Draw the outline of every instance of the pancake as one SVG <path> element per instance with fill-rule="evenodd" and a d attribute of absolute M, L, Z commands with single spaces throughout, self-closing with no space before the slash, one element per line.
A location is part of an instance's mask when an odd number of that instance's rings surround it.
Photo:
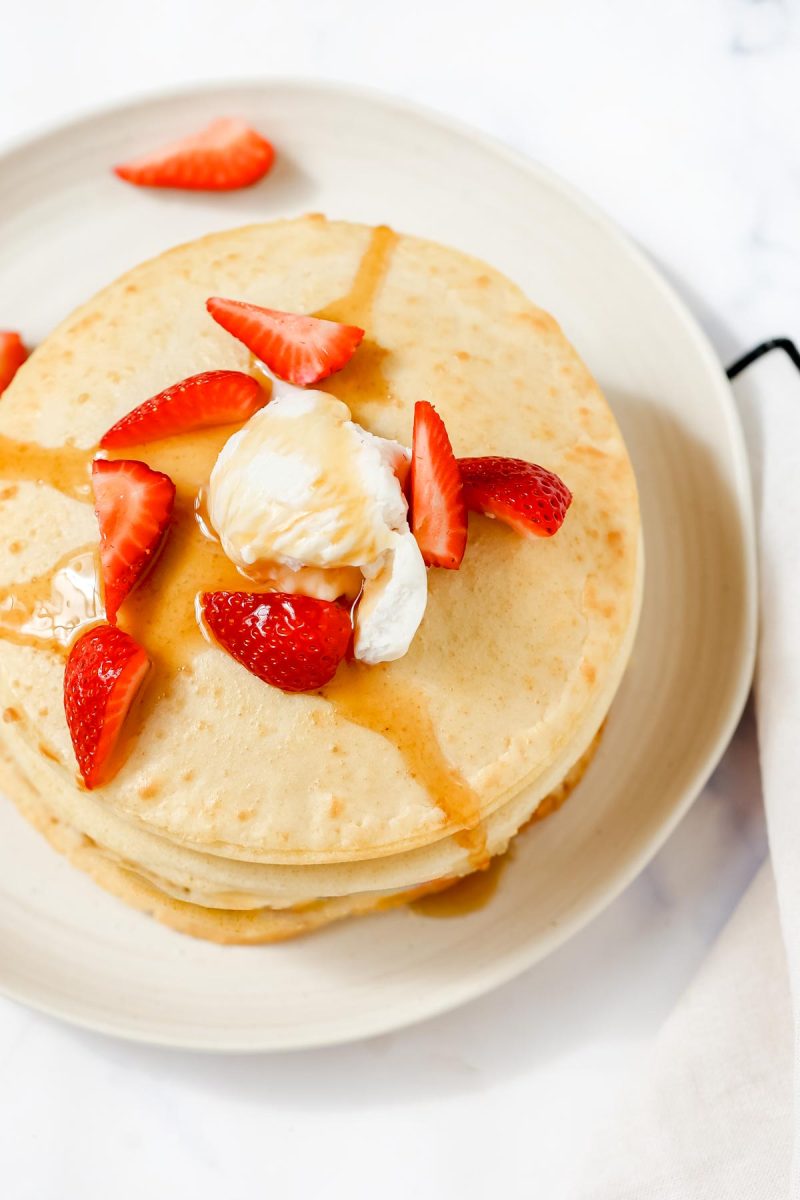
<path fill-rule="evenodd" d="M 207 937 L 219 922 L 262 921 L 261 934 L 240 940 L 269 940 L 285 909 L 281 937 L 331 919 L 475 870 L 500 851 L 585 754 L 608 711 L 630 653 L 640 603 L 642 564 L 636 485 L 624 443 L 602 393 L 556 324 L 503 276 L 471 257 L 420 239 L 314 216 L 211 235 L 143 264 L 106 289 L 62 324 L 21 369 L 0 403 L 0 689 L 3 741 L 15 771 L 9 790 L 39 825 L 55 821 L 91 846 L 92 874 L 116 892 L 114 869 L 164 898 L 157 916 Z M 424 398 L 436 403 L 458 455 L 506 454 L 540 463 L 563 477 L 575 499 L 562 528 L 553 539 L 525 539 L 498 522 L 471 515 L 467 554 L 459 571 L 430 571 L 428 610 L 408 655 L 377 667 L 346 663 L 321 693 L 288 695 L 262 683 L 201 636 L 193 603 L 201 589 L 238 589 L 243 581 L 216 543 L 201 536 L 194 503 L 231 428 L 215 429 L 124 451 L 171 475 L 178 486 L 177 522 L 158 565 L 122 608 L 120 624 L 148 649 L 154 663 L 151 681 L 128 723 L 125 762 L 112 782 L 92 793 L 80 783 L 62 710 L 64 646 L 75 624 L 102 615 L 96 576 L 97 531 L 87 469 L 101 433 L 142 400 L 185 376 L 212 369 L 254 370 L 246 350 L 208 318 L 204 300 L 215 294 L 362 325 L 368 337 L 349 365 L 321 386 L 349 404 L 354 419 L 376 434 L 410 444 L 414 402 Z M 179 918 L 166 899 L 200 910 L 197 919 Z"/>
<path fill-rule="evenodd" d="M 467 905 L 458 894 L 458 884 L 473 881 L 475 872 L 456 878 L 446 877 L 403 891 L 319 899 L 306 904 L 282 909 L 263 907 L 238 909 L 214 908 L 194 903 L 184 894 L 170 894 L 161 880 L 147 879 L 135 865 L 114 857 L 90 838 L 68 825 L 49 808 L 39 794 L 32 788 L 0 742 L 0 785 L 14 800 L 19 810 L 56 850 L 65 855 L 73 865 L 87 872 L 98 884 L 133 907 L 183 933 L 222 944 L 257 944 L 281 941 L 309 933 L 338 919 L 383 911 L 425 899 L 428 914 L 431 900 L 447 892 L 446 916 L 475 910 L 474 896 L 469 896 Z M 599 732 L 588 751 L 579 759 L 556 790 L 541 802 L 526 824 L 530 825 L 550 815 L 565 802 L 591 762 L 600 737 Z M 503 857 L 488 858 L 479 873 L 491 867 L 491 886 L 481 901 L 491 895 Z"/>

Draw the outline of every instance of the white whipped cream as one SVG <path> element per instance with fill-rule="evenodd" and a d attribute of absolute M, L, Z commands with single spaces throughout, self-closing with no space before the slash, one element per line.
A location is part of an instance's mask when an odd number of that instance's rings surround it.
<path fill-rule="evenodd" d="M 394 533 L 393 545 L 383 559 L 365 570 L 364 586 L 356 617 L 354 652 L 359 660 L 372 664 L 396 659 L 406 652 L 421 622 L 427 604 L 427 572 L 418 544 L 407 526 L 403 531 Z"/>
<path fill-rule="evenodd" d="M 421 621 L 427 601 L 427 575 L 419 548 L 408 526 L 407 505 L 398 476 L 405 474 L 410 453 L 396 442 L 374 436 L 352 421 L 348 406 L 328 393 L 297 388 L 276 380 L 272 400 L 226 442 L 213 469 L 208 490 L 208 513 L 226 554 L 244 574 L 276 588 L 331 599 L 341 595 L 356 596 L 364 583 L 355 623 L 355 657 L 367 663 L 395 660 L 405 654 Z"/>

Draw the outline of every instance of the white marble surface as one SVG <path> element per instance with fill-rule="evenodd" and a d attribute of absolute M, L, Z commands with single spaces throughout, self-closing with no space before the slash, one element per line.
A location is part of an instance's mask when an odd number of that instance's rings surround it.
<path fill-rule="evenodd" d="M 751 720 L 747 717 L 733 746 L 701 799 L 648 870 L 604 916 L 547 962 L 491 996 L 419 1028 L 347 1048 L 275 1057 L 217 1059 L 138 1048 L 81 1033 L 0 1000 L 0 1163 L 3 1195 L 12 1200 L 183 1195 L 231 1200 L 262 1195 L 343 1197 L 560 1196 L 565 1194 L 580 1150 L 599 1116 L 619 1094 L 766 852 Z M 170 6 L 150 0 L 36 0 L 4 10 L 0 55 L 0 146 L 70 114 L 174 82 L 297 73 L 366 83 L 415 98 L 490 131 L 555 168 L 590 194 L 648 249 L 686 297 L 726 361 L 765 335 L 800 334 L 800 144 L 796 136 L 800 6 L 793 0 L 676 0 L 659 5 L 633 0 L 496 1 L 391 5 L 381 0 L 295 0 L 292 4 L 250 0 Z"/>

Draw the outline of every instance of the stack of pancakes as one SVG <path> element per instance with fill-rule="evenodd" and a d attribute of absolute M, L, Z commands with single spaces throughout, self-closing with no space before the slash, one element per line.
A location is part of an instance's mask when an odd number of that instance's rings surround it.
<path fill-rule="evenodd" d="M 418 895 L 486 866 L 586 757 L 610 706 L 630 653 L 641 593 L 642 561 L 636 485 L 624 443 L 601 392 L 552 318 L 532 305 L 512 283 L 479 261 L 427 241 L 312 216 L 212 235 L 141 265 L 78 310 L 34 354 L 0 401 L 0 702 L 4 790 L 51 841 L 112 892 L 183 931 L 219 941 L 271 941 Z M 350 364 L 323 386 L 350 405 L 354 419 L 379 435 L 410 444 L 415 400 L 430 399 L 444 419 L 457 456 L 502 454 L 537 462 L 561 475 L 575 498 L 562 528 L 553 539 L 528 539 L 486 517 L 471 515 L 468 548 L 460 571 L 430 570 L 427 614 L 407 656 L 376 668 L 346 663 L 322 693 L 289 695 L 266 685 L 201 636 L 192 599 L 199 590 L 250 588 L 195 521 L 195 505 L 229 429 L 185 435 L 125 453 L 171 474 L 179 487 L 176 524 L 161 560 L 121 610 L 120 623 L 149 651 L 154 665 L 140 704 L 130 717 L 122 767 L 108 785 L 89 793 L 80 782 L 64 717 L 62 691 L 66 647 L 81 626 L 103 615 L 94 565 L 97 536 L 88 468 L 102 432 L 143 400 L 186 376 L 217 368 L 254 369 L 246 350 L 208 317 L 204 302 L 209 295 L 228 296 L 287 311 L 316 313 L 365 327 L 367 339 Z"/>

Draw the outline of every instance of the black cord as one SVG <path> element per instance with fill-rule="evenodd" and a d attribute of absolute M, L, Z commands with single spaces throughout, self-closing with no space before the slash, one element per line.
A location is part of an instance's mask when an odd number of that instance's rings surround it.
<path fill-rule="evenodd" d="M 765 341 L 746 353 L 727 368 L 727 376 L 731 381 L 750 365 L 768 353 L 776 349 L 784 351 L 788 356 L 796 368 L 800 372 L 800 352 L 794 342 L 784 336 Z"/>

